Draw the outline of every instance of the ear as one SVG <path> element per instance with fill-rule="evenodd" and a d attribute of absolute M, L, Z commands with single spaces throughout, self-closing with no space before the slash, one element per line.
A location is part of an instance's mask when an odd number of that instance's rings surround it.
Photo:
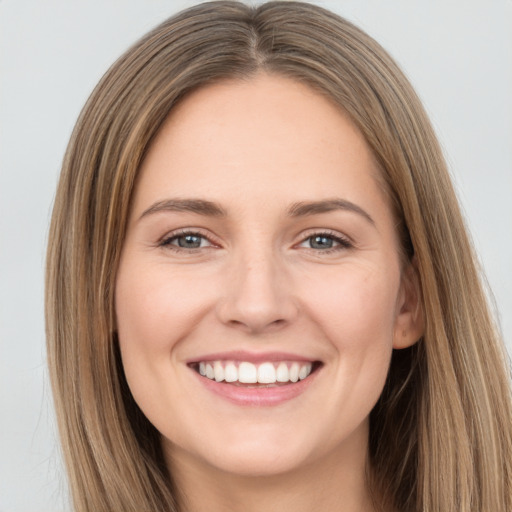
<path fill-rule="evenodd" d="M 393 344 L 393 349 L 403 349 L 411 346 L 419 340 L 424 333 L 424 313 L 422 301 L 421 287 L 416 258 L 414 257 L 403 270 L 397 304 Z"/>

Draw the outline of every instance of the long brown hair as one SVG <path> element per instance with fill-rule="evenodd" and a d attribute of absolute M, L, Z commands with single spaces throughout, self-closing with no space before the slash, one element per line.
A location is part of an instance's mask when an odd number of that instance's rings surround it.
<path fill-rule="evenodd" d="M 238 2 L 222 1 L 202 4 L 182 12 L 157 27 L 126 52 L 102 78 L 81 113 L 67 149 L 53 211 L 47 261 L 46 306 L 48 357 L 58 422 L 76 511 L 81 512 L 177 511 L 171 479 L 163 461 L 159 435 L 134 403 L 124 379 L 115 332 L 114 285 L 133 190 L 141 160 L 166 117 L 185 95 L 202 86 L 228 78 L 249 78 L 258 72 L 282 75 L 307 84 L 341 106 L 363 134 L 382 170 L 383 187 L 390 196 L 401 230 L 404 254 L 415 259 L 420 278 L 426 326 L 424 337 L 412 348 L 394 352 L 386 387 L 370 418 L 369 468 L 372 485 L 399 511 L 502 512 L 512 511 L 512 420 L 509 367 L 502 341 L 490 314 L 476 261 L 436 137 L 418 98 L 397 65 L 373 39 L 347 21 L 317 6 L 296 2 L 270 2 L 254 9 Z"/>

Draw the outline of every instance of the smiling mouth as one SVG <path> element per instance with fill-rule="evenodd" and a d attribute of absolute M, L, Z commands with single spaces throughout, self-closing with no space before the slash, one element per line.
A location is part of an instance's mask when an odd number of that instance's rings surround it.
<path fill-rule="evenodd" d="M 245 361 L 232 361 L 217 360 L 213 361 L 202 361 L 188 365 L 203 377 L 210 380 L 220 383 L 221 382 L 237 386 L 252 387 L 272 387 L 292 384 L 306 379 L 316 370 L 321 366 L 321 363 L 316 361 L 306 362 L 288 361 L 270 362 L 263 362 L 259 364 L 255 364 Z"/>

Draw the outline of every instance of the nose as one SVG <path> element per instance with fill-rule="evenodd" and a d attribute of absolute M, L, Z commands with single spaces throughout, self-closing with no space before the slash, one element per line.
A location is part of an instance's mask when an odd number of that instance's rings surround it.
<path fill-rule="evenodd" d="M 298 316 L 298 305 L 294 299 L 292 283 L 283 264 L 270 254 L 258 254 L 260 255 L 242 256 L 234 262 L 226 276 L 224 293 L 218 304 L 217 313 L 220 320 L 225 324 L 242 330 L 248 333 L 257 334 L 273 331 L 291 323 Z"/>

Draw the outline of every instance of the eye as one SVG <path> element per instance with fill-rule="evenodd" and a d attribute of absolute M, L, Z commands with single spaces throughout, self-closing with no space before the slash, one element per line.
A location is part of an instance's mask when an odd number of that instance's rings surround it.
<path fill-rule="evenodd" d="M 347 239 L 337 234 L 329 233 L 316 233 L 307 237 L 299 246 L 319 251 L 327 252 L 345 249 L 353 247 L 353 244 Z"/>
<path fill-rule="evenodd" d="M 328 249 L 333 247 L 336 243 L 333 237 L 321 235 L 314 235 L 316 236 L 309 237 L 308 240 L 310 247 L 314 249 Z"/>
<path fill-rule="evenodd" d="M 209 247 L 213 245 L 204 235 L 196 232 L 182 232 L 166 237 L 160 244 L 160 246 L 177 250 L 194 250 Z"/>

